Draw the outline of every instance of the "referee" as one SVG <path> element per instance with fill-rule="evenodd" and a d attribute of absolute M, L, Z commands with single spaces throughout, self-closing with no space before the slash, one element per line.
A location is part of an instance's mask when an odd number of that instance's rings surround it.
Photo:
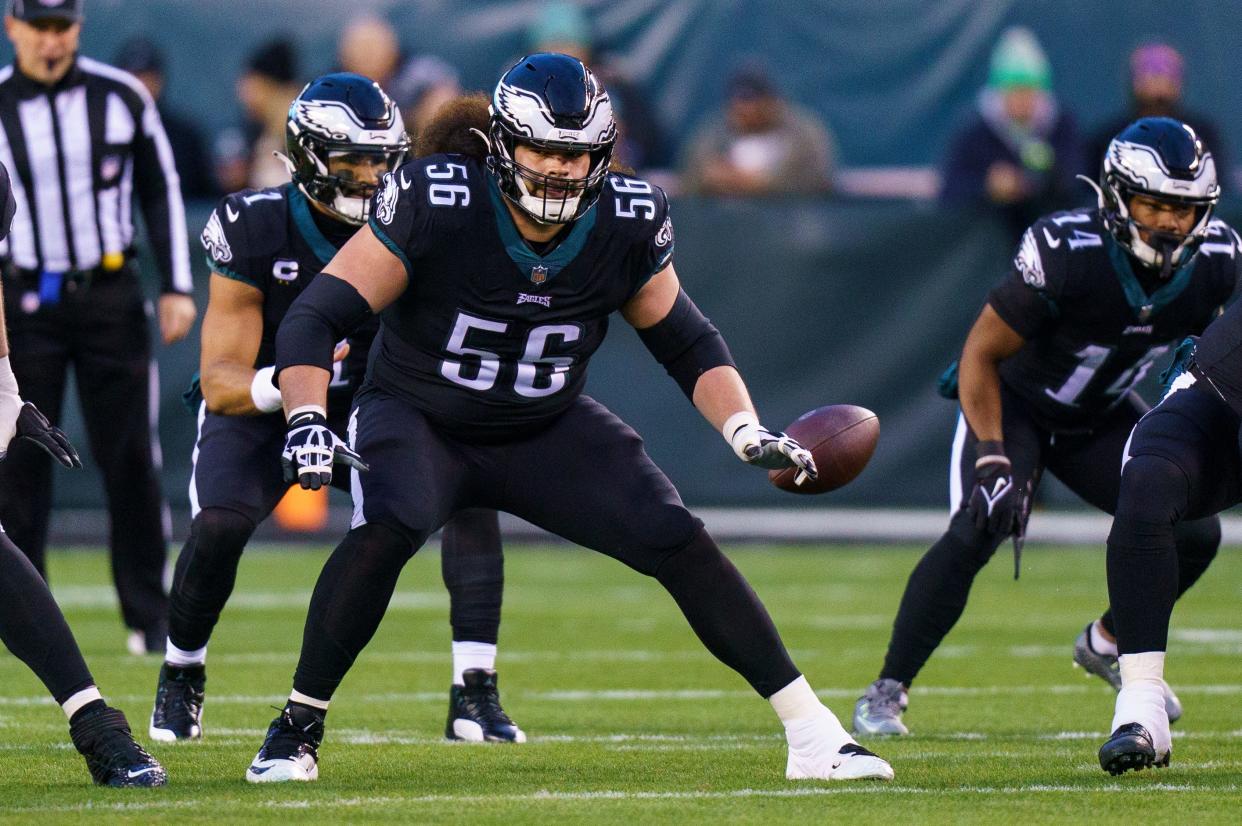
<path fill-rule="evenodd" d="M 157 383 L 149 340 L 148 315 L 133 260 L 133 200 L 137 198 L 163 279 L 158 315 L 162 339 L 167 344 L 185 338 L 195 318 L 183 206 L 170 146 L 151 97 L 132 75 L 77 54 L 82 18 L 82 0 L 10 0 L 4 28 L 15 49 L 16 64 L 0 69 L 0 162 L 10 168 L 17 210 L 10 237 L 0 248 L 13 369 L 24 392 L 54 423 L 60 421 L 67 370 L 72 364 L 92 452 L 103 473 L 111 521 L 110 541 L 112 570 L 132 651 L 163 650 L 167 604 L 163 581 L 166 556 L 166 511 L 158 480 Z M 34 446 L 18 443 L 0 467 L 0 523 L 45 577 L 44 555 L 52 490 L 51 461 Z"/>

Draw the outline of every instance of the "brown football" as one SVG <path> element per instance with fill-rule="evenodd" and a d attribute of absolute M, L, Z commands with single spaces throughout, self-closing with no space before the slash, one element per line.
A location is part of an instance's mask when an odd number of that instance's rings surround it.
<path fill-rule="evenodd" d="M 785 432 L 812 452 L 818 469 L 818 478 L 797 487 L 794 483 L 796 468 L 769 471 L 769 480 L 780 489 L 798 494 L 820 494 L 841 488 L 859 475 L 865 467 L 876 449 L 880 431 L 879 419 L 874 412 L 860 406 L 841 404 L 822 407 L 806 413 L 786 428 Z"/>

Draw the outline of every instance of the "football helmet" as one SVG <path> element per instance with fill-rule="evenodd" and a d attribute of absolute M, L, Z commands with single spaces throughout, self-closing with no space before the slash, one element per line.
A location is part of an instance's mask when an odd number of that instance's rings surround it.
<path fill-rule="evenodd" d="M 359 181 L 337 169 L 333 161 L 370 159 L 386 172 L 393 170 L 403 162 L 410 145 L 399 109 L 375 81 L 354 73 L 341 72 L 324 75 L 308 83 L 291 103 L 286 124 L 286 160 L 294 182 L 306 196 L 324 207 L 330 214 L 350 224 L 360 225 L 366 222 L 377 183 Z"/>
<path fill-rule="evenodd" d="M 537 221 L 548 224 L 571 222 L 595 204 L 602 190 L 618 136 L 609 97 L 600 80 L 579 60 L 564 54 L 541 53 L 522 58 L 501 77 L 493 93 L 490 108 L 488 166 L 504 196 Z M 590 153 L 590 164 L 585 178 L 569 178 L 547 175 L 517 162 L 515 152 L 518 145 L 549 149 Z"/>
<path fill-rule="evenodd" d="M 1164 277 L 1190 260 L 1205 239 L 1212 212 L 1221 195 L 1213 157 L 1190 126 L 1173 118 L 1151 117 L 1137 120 L 1117 135 L 1110 143 L 1103 161 L 1100 185 L 1096 187 L 1100 206 L 1109 230 L 1119 243 L 1144 265 L 1161 270 Z M 1140 194 L 1165 202 L 1194 206 L 1195 222 L 1190 232 L 1185 234 L 1157 231 L 1140 225 L 1130 214 L 1130 198 Z M 1140 229 L 1148 230 L 1150 241 L 1142 240 Z"/>

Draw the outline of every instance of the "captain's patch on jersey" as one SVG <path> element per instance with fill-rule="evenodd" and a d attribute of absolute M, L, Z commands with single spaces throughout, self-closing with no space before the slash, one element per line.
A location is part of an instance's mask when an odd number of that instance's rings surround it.
<path fill-rule="evenodd" d="M 230 261 L 233 256 L 230 245 L 227 240 L 217 211 L 213 210 L 201 235 L 201 241 L 210 258 L 216 262 L 225 263 Z"/>
<path fill-rule="evenodd" d="M 1028 229 L 1024 234 L 1018 251 L 1014 260 L 1014 265 L 1026 283 L 1035 289 L 1043 289 L 1046 283 L 1043 266 L 1033 229 Z"/>
<path fill-rule="evenodd" d="M 399 187 L 396 176 L 392 173 L 387 173 L 384 177 L 384 186 L 380 193 L 376 213 L 378 220 L 385 225 L 390 225 L 395 217 L 396 204 L 399 192 Z"/>

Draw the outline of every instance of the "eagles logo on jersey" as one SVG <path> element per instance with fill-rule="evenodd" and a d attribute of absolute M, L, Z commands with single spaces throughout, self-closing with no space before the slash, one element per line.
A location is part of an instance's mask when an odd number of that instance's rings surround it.
<path fill-rule="evenodd" d="M 391 224 L 394 217 L 398 193 L 398 185 L 396 175 L 390 172 L 385 175 L 383 186 L 377 198 L 376 216 L 380 222 L 386 225 Z"/>
<path fill-rule="evenodd" d="M 201 241 L 210 258 L 221 263 L 229 263 L 232 259 L 232 251 L 227 239 L 217 210 L 213 210 L 201 234 Z"/>

